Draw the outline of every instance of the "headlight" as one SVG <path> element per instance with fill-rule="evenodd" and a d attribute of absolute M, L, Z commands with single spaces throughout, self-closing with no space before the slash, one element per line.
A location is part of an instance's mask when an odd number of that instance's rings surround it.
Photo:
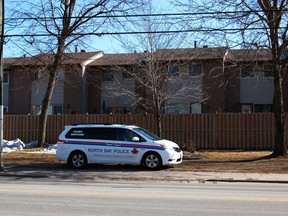
<path fill-rule="evenodd" d="M 181 152 L 181 149 L 178 147 L 173 147 L 173 150 L 179 153 Z"/>
<path fill-rule="evenodd" d="M 168 145 L 161 144 L 163 145 L 160 145 L 166 149 L 172 150 L 177 152 L 180 153 L 181 151 L 182 150 L 178 147 L 175 147 Z"/>

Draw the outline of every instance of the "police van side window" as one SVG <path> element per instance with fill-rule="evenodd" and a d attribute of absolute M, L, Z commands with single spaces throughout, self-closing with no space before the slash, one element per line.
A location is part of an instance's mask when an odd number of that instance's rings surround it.
<path fill-rule="evenodd" d="M 117 131 L 117 140 L 120 141 L 132 141 L 133 137 L 138 137 L 140 141 L 140 142 L 144 142 L 147 141 L 140 136 L 134 132 L 130 130 L 121 128 L 118 128 Z"/>
<path fill-rule="evenodd" d="M 65 136 L 67 138 L 76 139 L 74 140 L 81 139 L 86 139 L 103 140 L 124 141 L 128 141 L 132 142 L 133 137 L 138 137 L 141 143 L 142 142 L 146 142 L 146 140 L 136 133 L 135 132 L 128 129 L 120 128 L 104 128 L 98 127 L 92 128 L 94 127 L 89 127 L 87 128 L 73 128 L 69 130 Z"/>
<path fill-rule="evenodd" d="M 93 139 L 106 140 L 116 140 L 116 129 L 114 128 L 91 128 L 90 134 L 89 135 L 89 139 Z"/>
<path fill-rule="evenodd" d="M 88 133 L 87 128 L 73 128 L 69 130 L 65 136 L 66 138 L 81 139 L 87 139 Z"/>
<path fill-rule="evenodd" d="M 113 128 L 97 128 L 90 127 L 86 128 L 71 128 L 65 136 L 66 138 L 77 139 L 87 139 L 106 140 L 116 140 L 116 130 Z"/>

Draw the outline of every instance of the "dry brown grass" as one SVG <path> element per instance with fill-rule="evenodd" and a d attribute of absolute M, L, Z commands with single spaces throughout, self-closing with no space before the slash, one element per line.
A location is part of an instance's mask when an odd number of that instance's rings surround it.
<path fill-rule="evenodd" d="M 218 151 L 200 151 L 198 154 L 198 158 L 193 155 L 190 160 L 184 160 L 182 164 L 177 166 L 169 170 L 186 171 L 220 172 L 254 173 L 288 173 L 288 157 L 268 158 L 271 152 L 267 151 Z M 34 149 L 32 150 L 27 150 L 19 152 L 7 153 L 3 154 L 4 167 L 11 167 L 50 168 L 56 169 L 63 168 L 67 168 L 67 166 L 62 162 L 57 161 L 55 155 L 49 154 L 33 154 L 28 152 L 37 151 Z M 118 170 L 119 169 L 116 165 L 108 168 Z M 122 165 L 121 169 L 129 169 L 132 167 L 123 167 Z M 109 167 L 101 166 L 102 170 Z M 186 151 L 185 156 L 191 156 Z M 99 165 L 96 169 L 100 169 Z"/>
<path fill-rule="evenodd" d="M 272 152 L 266 151 L 243 151 L 239 152 L 235 151 L 204 151 L 199 153 L 202 159 L 188 160 L 184 160 L 181 166 L 174 168 L 181 170 L 198 171 L 217 172 L 226 172 L 249 173 L 288 173 L 288 156 L 283 157 L 271 158 L 270 156 Z"/>

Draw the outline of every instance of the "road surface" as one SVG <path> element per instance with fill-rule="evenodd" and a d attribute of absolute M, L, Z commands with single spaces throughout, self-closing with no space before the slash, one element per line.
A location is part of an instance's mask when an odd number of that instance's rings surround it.
<path fill-rule="evenodd" d="M 0 215 L 7 216 L 59 216 L 68 215 L 95 216 L 99 215 L 136 216 L 152 215 L 159 216 L 211 215 L 215 216 L 248 215 L 269 215 L 286 216 L 288 211 L 288 185 L 282 184 L 214 183 L 194 183 L 132 182 L 111 181 L 107 183 L 95 182 L 79 182 L 38 179 L 31 180 L 3 179 L 0 179 Z"/>

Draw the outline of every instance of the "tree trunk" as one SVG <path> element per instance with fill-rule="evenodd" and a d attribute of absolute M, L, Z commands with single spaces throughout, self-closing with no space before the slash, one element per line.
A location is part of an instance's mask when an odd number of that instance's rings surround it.
<path fill-rule="evenodd" d="M 60 38 L 58 41 L 58 48 L 57 52 L 55 56 L 54 62 L 50 70 L 49 74 L 49 78 L 48 85 L 46 91 L 46 93 L 42 101 L 41 113 L 40 115 L 39 122 L 38 141 L 37 145 L 39 146 L 43 146 L 45 142 L 46 138 L 47 119 L 48 115 L 48 111 L 52 96 L 56 83 L 59 71 L 58 71 L 60 63 L 61 63 L 64 50 L 64 48 L 65 40 Z"/>
<path fill-rule="evenodd" d="M 51 70 L 47 88 L 46 93 L 42 101 L 41 113 L 40 115 L 39 122 L 38 141 L 38 146 L 43 146 L 45 142 L 46 138 L 46 131 L 47 123 L 48 111 L 52 96 L 53 91 L 55 86 L 57 77 L 56 73 L 55 73 L 51 75 L 52 71 Z"/>
<path fill-rule="evenodd" d="M 274 147 L 272 155 L 275 156 L 283 156 L 287 154 L 286 144 L 285 143 L 286 139 L 285 128 L 285 116 L 283 103 L 283 99 L 282 80 L 280 71 L 276 71 L 275 75 L 274 84 L 274 96 L 273 100 L 274 110 L 274 115 L 276 128 L 276 132 L 274 142 Z"/>
<path fill-rule="evenodd" d="M 156 116 L 157 120 L 157 130 L 158 134 L 157 134 L 161 139 L 162 137 L 162 115 L 161 114 L 157 114 Z"/>

